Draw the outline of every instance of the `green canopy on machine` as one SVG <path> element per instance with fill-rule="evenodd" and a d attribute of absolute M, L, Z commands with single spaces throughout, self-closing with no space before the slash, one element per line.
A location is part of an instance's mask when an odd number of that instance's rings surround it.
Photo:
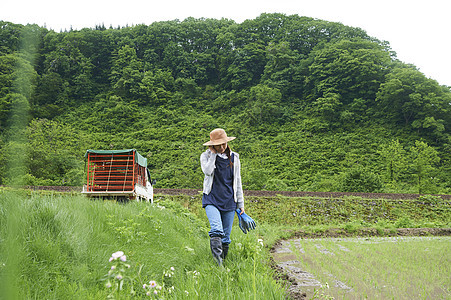
<path fill-rule="evenodd" d="M 86 152 L 85 157 L 87 157 L 88 153 L 103 154 L 128 154 L 132 152 L 135 152 L 135 162 L 142 166 L 147 168 L 147 158 L 143 157 L 141 154 L 140 155 L 136 149 L 113 150 L 94 150 L 88 149 Z"/>

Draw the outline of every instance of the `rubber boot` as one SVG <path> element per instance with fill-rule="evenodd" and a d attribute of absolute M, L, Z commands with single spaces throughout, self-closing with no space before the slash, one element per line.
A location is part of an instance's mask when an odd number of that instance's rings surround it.
<path fill-rule="evenodd" d="M 223 242 L 222 247 L 223 250 L 222 255 L 222 259 L 225 260 L 227 256 L 229 248 L 229 244 L 224 244 Z"/>
<path fill-rule="evenodd" d="M 223 252 L 222 245 L 222 241 L 220 237 L 211 237 L 210 242 L 210 246 L 213 257 L 220 267 L 222 264 L 222 258 Z"/>

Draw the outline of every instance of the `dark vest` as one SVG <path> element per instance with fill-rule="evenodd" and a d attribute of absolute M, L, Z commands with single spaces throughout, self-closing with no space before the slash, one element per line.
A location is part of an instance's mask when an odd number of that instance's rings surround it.
<path fill-rule="evenodd" d="M 232 211 L 236 209 L 236 204 L 234 200 L 233 185 L 233 165 L 231 168 L 229 159 L 222 158 L 218 155 L 216 157 L 214 175 L 211 192 L 207 195 L 203 193 L 202 202 L 203 207 L 210 204 L 215 206 L 221 211 Z M 234 161 L 234 154 L 232 152 L 231 158 L 233 164 Z"/>

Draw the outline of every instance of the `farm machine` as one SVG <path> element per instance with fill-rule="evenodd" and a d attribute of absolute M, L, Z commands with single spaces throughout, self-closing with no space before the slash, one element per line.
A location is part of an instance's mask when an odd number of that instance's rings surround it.
<path fill-rule="evenodd" d="M 147 159 L 141 155 L 134 149 L 127 149 L 123 150 L 87 150 L 85 155 L 87 179 L 86 183 L 83 187 L 82 193 L 89 197 L 110 198 L 114 198 L 118 200 L 133 200 L 153 202 L 153 183 L 147 165 Z"/>

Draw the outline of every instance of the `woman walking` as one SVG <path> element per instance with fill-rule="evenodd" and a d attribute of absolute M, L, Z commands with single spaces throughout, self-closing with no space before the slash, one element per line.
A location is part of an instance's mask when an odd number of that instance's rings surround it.
<path fill-rule="evenodd" d="M 240 170 L 240 162 L 238 153 L 232 151 L 227 143 L 236 137 L 228 137 L 226 133 L 223 129 L 219 128 L 210 132 L 210 140 L 202 145 L 210 147 L 200 155 L 201 168 L 204 174 L 202 205 L 206 212 L 210 225 L 210 246 L 213 257 L 220 266 L 225 258 L 226 258 L 231 241 L 230 237 L 236 208 L 240 209 L 240 215 L 244 213 L 244 202 Z"/>

